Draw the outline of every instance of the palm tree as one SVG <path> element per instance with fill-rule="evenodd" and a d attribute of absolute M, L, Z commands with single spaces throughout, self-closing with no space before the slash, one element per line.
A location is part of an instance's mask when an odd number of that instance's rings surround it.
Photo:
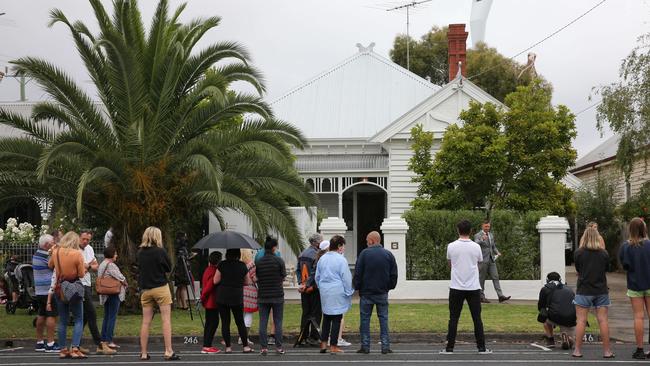
<path fill-rule="evenodd" d="M 220 220 L 225 209 L 233 209 L 246 215 L 258 236 L 274 230 L 286 238 L 295 252 L 301 247 L 301 236 L 288 209 L 289 201 L 305 207 L 315 205 L 315 199 L 293 167 L 292 147 L 301 148 L 305 140 L 301 132 L 287 123 L 275 120 L 269 107 L 262 99 L 264 85 L 260 73 L 250 65 L 248 52 L 238 43 L 218 42 L 201 49 L 195 47 L 208 31 L 219 25 L 219 16 L 193 20 L 185 24 L 178 22 L 185 4 L 170 14 L 166 0 L 160 0 L 148 32 L 144 26 L 136 0 L 115 0 L 112 18 L 99 0 L 89 0 L 100 29 L 94 35 L 82 21 L 72 22 L 59 10 L 52 10 L 50 26 L 60 23 L 69 29 L 101 103 L 96 102 L 61 69 L 44 59 L 25 57 L 13 61 L 17 72 L 32 78 L 42 87 L 51 100 L 35 104 L 30 119 L 0 109 L 0 122 L 22 131 L 23 137 L 0 138 L 0 199 L 48 198 L 60 207 L 74 207 L 78 216 L 95 215 L 114 227 L 120 253 L 132 262 L 139 237 L 146 226 L 155 225 L 164 229 L 169 251 L 174 226 L 196 212 L 212 212 Z M 243 82 L 251 86 L 255 93 L 238 93 L 229 88 L 233 82 Z"/>

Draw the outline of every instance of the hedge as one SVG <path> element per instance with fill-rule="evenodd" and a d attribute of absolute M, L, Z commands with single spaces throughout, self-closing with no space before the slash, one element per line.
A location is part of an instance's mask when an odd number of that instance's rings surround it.
<path fill-rule="evenodd" d="M 485 213 L 481 211 L 460 211 L 426 210 L 413 209 L 404 214 L 405 218 L 409 225 L 409 229 L 406 239 L 407 276 L 408 280 L 449 280 L 450 273 L 446 258 L 446 252 L 447 244 L 457 239 L 456 224 L 462 219 L 468 219 L 473 225 L 472 239 L 474 233 L 478 232 L 485 217 Z M 536 211 L 525 212 L 505 211 L 498 210 L 491 213 L 492 230 L 499 251 L 503 254 L 497 261 L 500 280 L 531 280 L 540 278 L 539 235 L 536 226 L 540 218 L 546 215 L 546 212 Z"/>

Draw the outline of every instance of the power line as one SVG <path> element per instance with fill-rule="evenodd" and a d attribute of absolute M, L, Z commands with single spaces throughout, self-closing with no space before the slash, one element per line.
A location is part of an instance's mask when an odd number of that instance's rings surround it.
<path fill-rule="evenodd" d="M 592 104 L 576 113 L 575 112 L 575 116 L 577 116 L 597 106 L 603 102 L 602 99 Z"/>
<path fill-rule="evenodd" d="M 541 40 L 511 57 L 508 59 L 513 59 L 530 50 L 554 36 L 570 26 L 600 6 L 608 0 L 602 0 L 596 4 L 586 11 L 565 25 L 550 34 Z M 498 66 L 496 66 L 489 68 L 469 77 L 470 80 L 480 75 L 497 67 Z"/>

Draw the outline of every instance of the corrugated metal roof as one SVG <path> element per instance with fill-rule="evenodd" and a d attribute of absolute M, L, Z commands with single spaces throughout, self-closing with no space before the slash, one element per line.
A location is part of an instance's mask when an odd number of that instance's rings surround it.
<path fill-rule="evenodd" d="M 300 172 L 313 172 L 330 171 L 353 170 L 363 171 L 364 170 L 388 170 L 388 156 L 381 154 L 370 154 L 340 155 L 328 154 L 324 155 L 298 155 L 295 164 L 296 169 Z"/>
<path fill-rule="evenodd" d="M 307 138 L 369 138 L 441 88 L 431 83 L 372 51 L 372 47 L 360 47 L 360 52 L 327 71 L 310 80 L 271 103 L 276 117 L 292 123 L 303 131 Z"/>
<path fill-rule="evenodd" d="M 600 161 L 612 158 L 616 156 L 617 151 L 620 139 L 620 136 L 614 135 L 608 139 L 591 151 L 581 158 L 576 161 L 574 168 L 569 169 L 572 171 L 576 171 L 586 166 L 596 163 Z"/>

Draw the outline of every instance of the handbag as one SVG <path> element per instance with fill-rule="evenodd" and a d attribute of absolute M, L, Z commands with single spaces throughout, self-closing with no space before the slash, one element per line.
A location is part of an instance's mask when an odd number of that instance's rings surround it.
<path fill-rule="evenodd" d="M 83 285 L 79 279 L 72 281 L 64 280 L 60 272 L 62 272 L 62 268 L 60 264 L 59 255 L 59 251 L 57 251 L 56 259 L 59 270 L 57 273 L 57 283 L 55 287 L 55 292 L 64 303 L 75 303 L 83 300 L 84 296 L 84 289 Z"/>
<path fill-rule="evenodd" d="M 112 295 L 119 294 L 121 290 L 122 283 L 118 280 L 110 276 L 105 276 L 105 273 L 108 268 L 109 263 L 105 268 L 102 274 L 97 277 L 96 282 L 96 292 L 101 295 Z"/>

